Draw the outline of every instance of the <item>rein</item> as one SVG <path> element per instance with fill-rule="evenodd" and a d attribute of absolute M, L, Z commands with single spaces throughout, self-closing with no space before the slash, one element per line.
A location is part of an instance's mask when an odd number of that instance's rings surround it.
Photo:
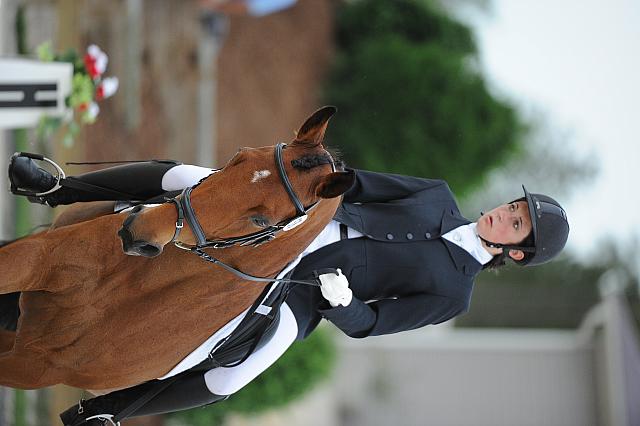
<path fill-rule="evenodd" d="M 190 249 L 190 251 L 206 261 L 218 265 L 224 269 L 245 280 L 256 282 L 272 282 L 293 283 L 319 287 L 322 285 L 316 280 L 297 280 L 289 278 L 280 278 L 282 279 L 263 277 L 259 277 L 247 274 L 229 265 L 197 248 Z"/>
<path fill-rule="evenodd" d="M 175 205 L 177 212 L 177 217 L 174 234 L 172 241 L 176 247 L 192 252 L 204 260 L 217 265 L 245 280 L 257 282 L 272 282 L 276 281 L 288 283 L 295 283 L 314 286 L 321 286 L 317 280 L 295 280 L 286 278 L 280 279 L 257 277 L 243 272 L 204 252 L 205 248 L 225 248 L 237 245 L 242 246 L 251 246 L 256 247 L 274 239 L 279 232 L 291 230 L 306 221 L 309 212 L 318 205 L 318 201 L 306 208 L 297 196 L 286 173 L 283 158 L 283 150 L 286 144 L 280 142 L 275 149 L 275 160 L 280 178 L 285 189 L 296 210 L 296 215 L 292 218 L 283 220 L 260 231 L 242 236 L 216 240 L 208 240 L 198 220 L 191 203 L 191 194 L 195 186 L 186 188 L 178 199 L 174 198 L 166 199 Z M 198 242 L 194 245 L 187 245 L 177 240 L 186 220 Z M 335 164 L 331 162 L 332 169 L 335 173 Z"/>

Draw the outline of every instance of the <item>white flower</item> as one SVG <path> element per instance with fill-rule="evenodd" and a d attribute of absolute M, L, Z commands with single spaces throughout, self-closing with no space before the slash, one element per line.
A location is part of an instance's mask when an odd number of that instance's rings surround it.
<path fill-rule="evenodd" d="M 108 98 L 114 94 L 117 90 L 119 86 L 119 81 L 117 77 L 109 77 L 102 80 L 101 84 L 102 88 L 102 94 L 104 99 Z"/>
<path fill-rule="evenodd" d="M 91 102 L 86 113 L 87 117 L 92 121 L 94 121 L 98 115 L 100 111 L 100 109 L 97 103 L 93 102 Z"/>
<path fill-rule="evenodd" d="M 93 44 L 87 48 L 87 52 L 95 61 L 95 65 L 96 69 L 100 75 L 104 73 L 106 69 L 108 62 L 108 57 L 97 45 Z"/>

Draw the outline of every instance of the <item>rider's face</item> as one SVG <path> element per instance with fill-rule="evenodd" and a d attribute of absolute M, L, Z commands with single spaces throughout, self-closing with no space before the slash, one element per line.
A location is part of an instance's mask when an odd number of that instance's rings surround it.
<path fill-rule="evenodd" d="M 526 201 L 518 201 L 497 207 L 480 217 L 477 222 L 477 232 L 484 239 L 495 243 L 516 245 L 524 240 L 532 230 L 532 226 L 528 206 Z M 502 249 L 497 249 L 499 253 Z"/>

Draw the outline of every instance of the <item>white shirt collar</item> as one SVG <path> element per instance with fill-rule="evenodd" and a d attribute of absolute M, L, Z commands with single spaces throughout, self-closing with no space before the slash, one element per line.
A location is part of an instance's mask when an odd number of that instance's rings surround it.
<path fill-rule="evenodd" d="M 477 233 L 477 223 L 471 223 L 469 224 L 460 226 L 442 235 L 442 237 L 464 249 L 480 263 L 484 265 L 490 261 L 493 257 L 486 249 L 483 245 Z"/>

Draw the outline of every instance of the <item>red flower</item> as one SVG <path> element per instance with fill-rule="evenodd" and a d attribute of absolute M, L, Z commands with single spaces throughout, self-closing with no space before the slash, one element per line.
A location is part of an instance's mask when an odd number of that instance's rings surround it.
<path fill-rule="evenodd" d="M 96 88 L 96 92 L 95 96 L 97 101 L 104 99 L 104 88 L 103 84 L 101 84 Z"/>
<path fill-rule="evenodd" d="M 84 62 L 87 72 L 92 79 L 95 79 L 100 76 L 100 73 L 96 65 L 96 58 L 95 58 L 88 53 L 84 55 Z"/>
<path fill-rule="evenodd" d="M 86 102 L 81 104 L 77 106 L 78 111 L 83 112 L 89 109 L 89 103 Z"/>

